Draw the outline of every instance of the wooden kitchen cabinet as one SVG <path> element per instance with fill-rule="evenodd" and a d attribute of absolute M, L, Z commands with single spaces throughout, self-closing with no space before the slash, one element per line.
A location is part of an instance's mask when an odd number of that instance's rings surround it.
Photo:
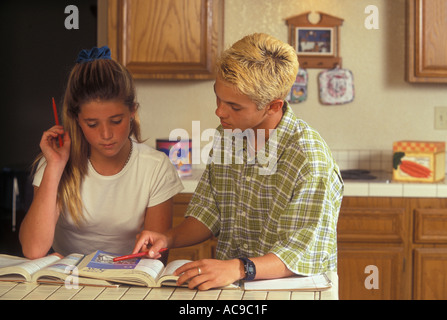
<path fill-rule="evenodd" d="M 411 299 L 411 270 L 409 266 L 410 252 L 409 231 L 411 222 L 403 198 L 344 197 L 338 223 L 338 263 L 339 285 L 339 296 L 341 300 L 359 299 L 364 300 L 386 300 Z M 371 284 L 374 280 L 374 286 L 364 284 L 367 282 Z M 370 266 L 377 269 L 371 271 Z M 374 273 L 375 279 L 372 279 Z"/>
<path fill-rule="evenodd" d="M 419 201 L 415 202 L 414 219 L 415 223 L 414 248 L 414 299 L 423 300 L 447 300 L 447 199 L 436 199 L 435 205 L 426 203 Z"/>
<path fill-rule="evenodd" d="M 223 0 L 108 0 L 108 44 L 112 52 L 112 56 L 128 68 L 135 78 L 142 79 L 213 79 L 216 58 L 222 49 L 223 41 Z"/>
<path fill-rule="evenodd" d="M 402 288 L 405 269 L 404 248 L 400 245 L 391 246 L 385 245 L 378 246 L 365 244 L 360 245 L 339 245 L 339 252 L 338 270 L 339 280 L 339 296 L 340 300 L 390 300 L 405 299 L 404 291 Z M 377 273 L 377 279 L 372 278 L 373 272 Z M 374 270 L 370 268 L 378 268 Z"/>
<path fill-rule="evenodd" d="M 444 31 L 447 30 L 447 0 L 407 0 L 407 81 L 415 83 L 447 83 L 447 33 Z"/>
<path fill-rule="evenodd" d="M 430 299 L 447 300 L 447 199 L 443 198 L 345 197 L 342 206 L 338 223 L 338 255 L 339 293 L 340 299 L 387 299 L 391 300 L 400 299 Z M 365 287 L 365 281 L 369 274 L 365 272 L 365 268 L 370 265 L 376 266 L 378 271 L 379 287 L 370 289 Z"/>
<path fill-rule="evenodd" d="M 447 247 L 442 247 L 438 248 L 434 247 L 435 248 L 416 248 L 414 256 L 415 262 L 414 268 L 415 272 L 414 293 L 414 299 L 421 300 L 447 300 Z"/>

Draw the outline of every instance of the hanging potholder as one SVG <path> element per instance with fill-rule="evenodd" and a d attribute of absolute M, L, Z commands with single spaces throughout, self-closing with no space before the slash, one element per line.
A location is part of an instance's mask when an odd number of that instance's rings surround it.
<path fill-rule="evenodd" d="M 306 100 L 307 99 L 307 95 L 308 89 L 307 90 L 308 80 L 308 74 L 306 70 L 300 68 L 297 75 L 296 80 L 292 87 L 290 92 L 288 101 L 291 103 L 300 103 Z"/>
<path fill-rule="evenodd" d="M 349 103 L 353 101 L 355 93 L 352 72 L 348 70 L 339 68 L 337 68 L 321 72 L 319 75 L 320 99 L 321 103 L 328 105 L 336 105 Z"/>

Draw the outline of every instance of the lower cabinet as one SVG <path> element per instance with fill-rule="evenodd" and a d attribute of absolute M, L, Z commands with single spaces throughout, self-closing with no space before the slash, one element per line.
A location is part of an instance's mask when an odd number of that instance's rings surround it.
<path fill-rule="evenodd" d="M 414 299 L 441 300 L 447 300 L 447 247 L 443 248 L 416 248 L 414 254 L 414 271 L 415 276 L 414 283 Z"/>
<path fill-rule="evenodd" d="M 405 199 L 397 198 L 389 198 L 345 197 L 340 212 L 338 223 L 338 254 L 339 296 L 342 300 L 356 299 L 367 300 L 383 300 L 410 299 L 409 271 L 409 236 L 408 231 L 411 223 L 405 207 Z"/>
<path fill-rule="evenodd" d="M 439 206 L 436 208 L 428 208 L 418 202 L 417 207 L 414 212 L 414 277 L 414 299 L 447 300 L 447 206 Z"/>
<path fill-rule="evenodd" d="M 387 300 L 432 299 L 447 300 L 447 198 L 407 198 L 385 197 L 344 197 L 338 222 L 338 258 L 339 296 L 341 300 Z M 213 238 L 201 244 L 189 247 L 170 250 L 169 261 L 179 259 L 195 260 L 215 257 L 217 239 Z M 182 221 L 192 194 L 185 193 L 174 196 L 174 226 Z"/>
<path fill-rule="evenodd" d="M 363 246 L 358 247 L 353 245 L 339 247 L 339 261 L 338 265 L 339 283 L 339 295 L 342 300 L 350 299 L 365 300 L 393 300 L 403 298 L 401 285 L 405 270 L 404 253 L 403 248 L 396 246 L 371 247 Z"/>
<path fill-rule="evenodd" d="M 443 198 L 345 197 L 342 206 L 338 223 L 338 255 L 339 293 L 340 299 L 364 299 L 379 300 L 412 299 L 419 300 L 432 299 L 443 300 L 447 299 L 447 199 Z"/>

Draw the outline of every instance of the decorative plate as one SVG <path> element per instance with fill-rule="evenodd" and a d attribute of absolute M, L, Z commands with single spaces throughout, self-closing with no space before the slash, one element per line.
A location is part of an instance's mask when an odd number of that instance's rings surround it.
<path fill-rule="evenodd" d="M 337 68 L 321 72 L 319 75 L 320 100 L 322 104 L 328 105 L 337 105 L 349 103 L 353 101 L 354 99 L 355 92 L 353 80 L 353 76 L 351 71 L 337 67 Z"/>

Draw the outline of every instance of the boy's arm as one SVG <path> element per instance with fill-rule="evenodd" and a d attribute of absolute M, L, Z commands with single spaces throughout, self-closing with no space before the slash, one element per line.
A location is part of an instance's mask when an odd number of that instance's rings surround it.
<path fill-rule="evenodd" d="M 212 236 L 212 232 L 202 223 L 196 219 L 191 217 L 188 217 L 179 225 L 163 234 L 145 230 L 137 236 L 136 244 L 134 248 L 133 253 L 144 251 L 148 248 L 149 257 L 154 258 L 159 258 L 161 254 L 157 253 L 163 248 L 176 248 L 189 246 L 197 244 L 206 240 Z"/>
<path fill-rule="evenodd" d="M 186 217 L 180 225 L 174 228 L 167 233 L 173 240 L 172 245 L 176 248 L 189 246 L 197 244 L 207 240 L 213 236 L 212 232 L 201 222 L 195 218 L 191 217 Z"/>
<path fill-rule="evenodd" d="M 175 275 L 179 275 L 178 286 L 188 282 L 188 287 L 192 289 L 196 288 L 200 290 L 207 290 L 212 288 L 221 287 L 231 284 L 239 280 L 244 279 L 245 275 L 244 267 L 242 261 L 238 259 L 227 260 L 205 259 L 185 264 L 175 271 Z M 266 255 L 254 258 L 250 258 L 256 266 L 256 279 L 271 279 L 292 276 L 293 274 L 277 256 L 271 253 L 266 254 Z"/>

